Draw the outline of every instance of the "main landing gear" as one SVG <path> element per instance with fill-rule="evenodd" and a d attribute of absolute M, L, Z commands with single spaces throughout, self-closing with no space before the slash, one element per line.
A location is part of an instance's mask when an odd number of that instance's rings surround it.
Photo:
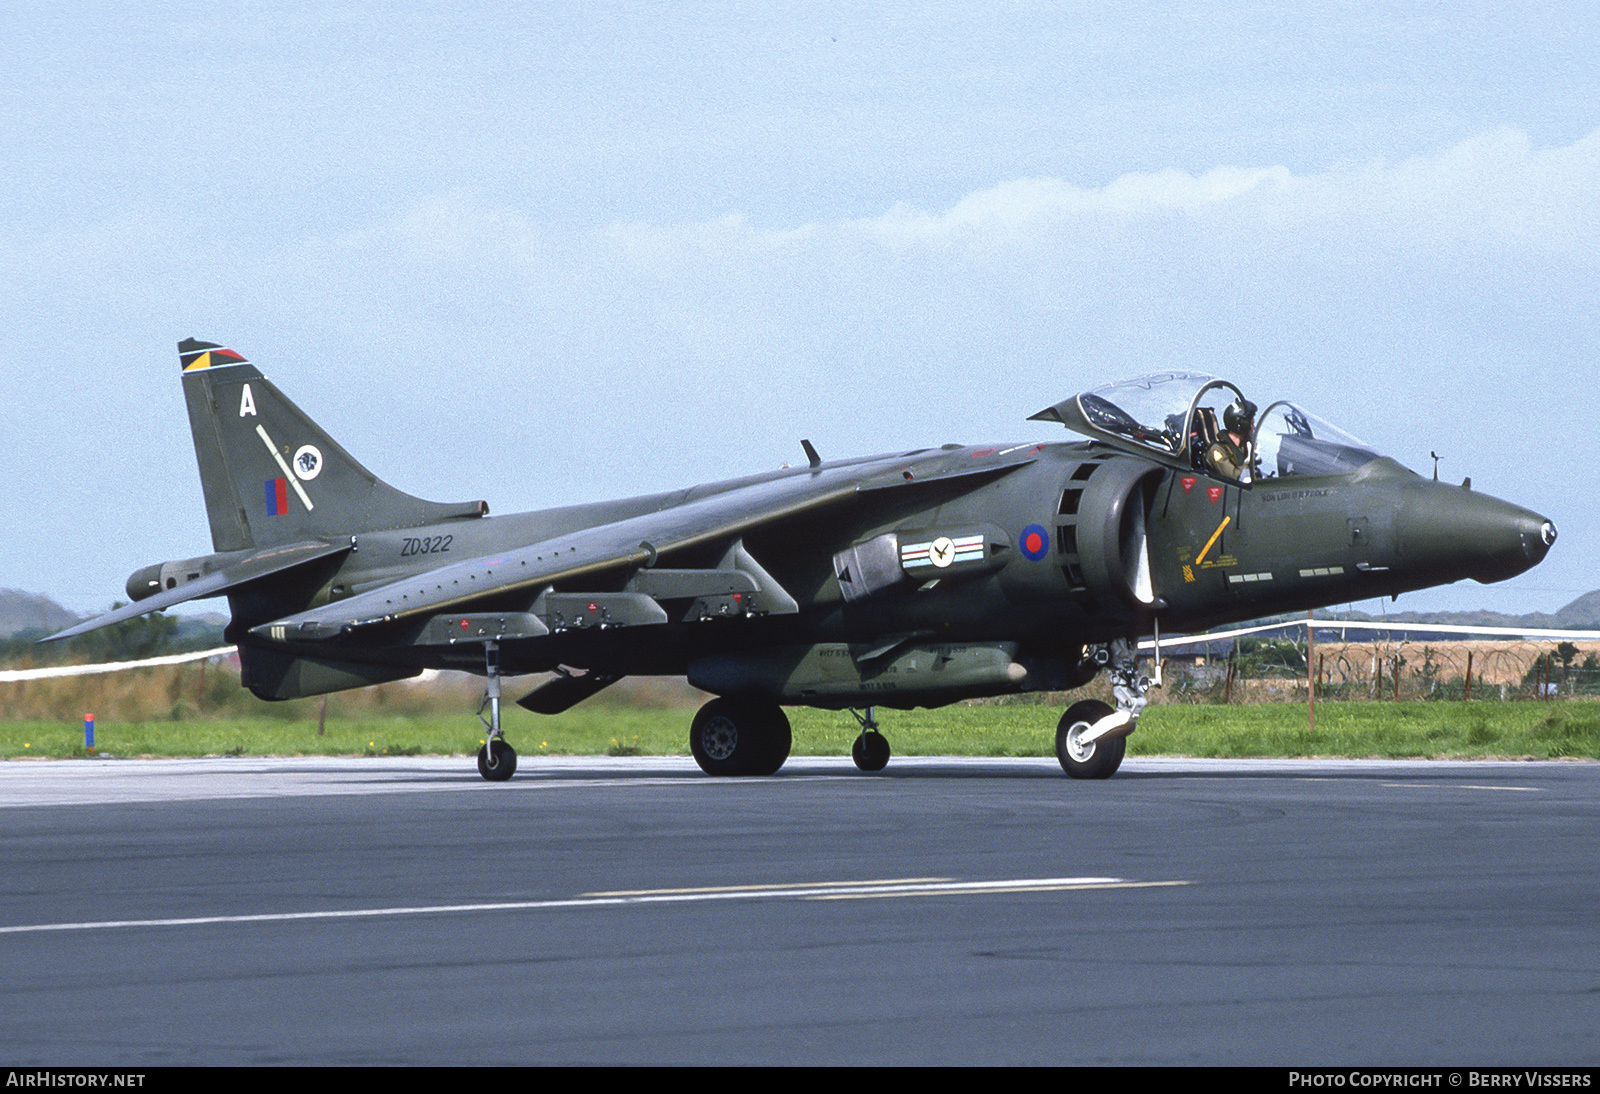
<path fill-rule="evenodd" d="M 486 738 L 477 755 L 478 771 L 483 778 L 490 781 L 507 781 L 515 773 L 517 762 L 516 751 L 505 741 L 501 724 L 501 698 L 498 645 L 495 641 L 485 642 L 485 657 L 487 681 L 485 695 L 477 714 L 486 731 Z M 486 706 L 491 713 L 486 721 L 482 714 Z"/>
<path fill-rule="evenodd" d="M 716 776 L 770 775 L 776 772 L 788 758 L 792 743 L 791 727 L 786 714 L 776 703 L 723 697 L 707 702 L 696 715 L 691 725 L 690 744 L 695 760 L 705 773 Z"/>
<path fill-rule="evenodd" d="M 1081 659 L 1068 687 L 1085 685 L 1104 667 L 1116 701 L 1115 707 L 1098 700 L 1082 700 L 1072 705 L 1058 721 L 1055 752 L 1065 773 L 1073 779 L 1108 779 L 1117 771 L 1126 755 L 1126 740 L 1148 702 L 1147 692 L 1161 683 L 1158 634 L 1157 656 L 1152 676 L 1142 674 L 1136 650 L 1128 639 L 1119 639 L 1092 649 L 1092 655 Z M 786 762 L 792 743 L 790 724 L 782 708 L 774 701 L 724 696 L 705 703 L 693 720 L 690 736 L 691 750 L 700 769 L 714 776 L 772 775 Z M 862 772 L 882 772 L 891 758 L 891 746 L 879 730 L 873 706 L 850 710 L 862 730 L 850 748 L 854 763 Z"/>
<path fill-rule="evenodd" d="M 696 762 L 705 773 L 716 776 L 764 776 L 774 774 L 788 758 L 792 744 L 791 726 L 785 713 L 775 702 L 724 697 L 711 700 L 699 710 L 691 725 L 690 746 Z M 852 759 L 860 770 L 871 773 L 882 770 L 890 760 L 891 748 L 878 729 L 872 707 L 867 707 L 864 714 L 851 710 L 863 730 L 852 745 Z"/>

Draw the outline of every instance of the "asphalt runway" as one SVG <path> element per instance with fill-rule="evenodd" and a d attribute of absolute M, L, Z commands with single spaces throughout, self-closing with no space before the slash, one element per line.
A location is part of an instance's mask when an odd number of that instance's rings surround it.
<path fill-rule="evenodd" d="M 1072 783 L 1051 760 L 895 760 L 883 775 L 860 776 L 846 760 L 795 759 L 773 779 L 708 780 L 685 759 L 528 759 L 510 784 L 484 784 L 466 759 L 357 759 L 12 762 L 0 764 L 0 1062 L 11 1065 L 663 1063 L 1480 1065 L 1600 1063 L 1600 765 L 1571 763 L 1132 760 L 1108 783 Z"/>

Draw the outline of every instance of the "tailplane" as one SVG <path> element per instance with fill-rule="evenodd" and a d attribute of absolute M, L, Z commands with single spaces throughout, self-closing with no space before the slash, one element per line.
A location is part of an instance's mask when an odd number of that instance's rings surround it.
<path fill-rule="evenodd" d="M 215 550 L 219 552 L 265 547 L 487 515 L 486 503 L 447 504 L 426 501 L 401 492 L 374 476 L 306 415 L 241 355 L 218 345 L 189 338 L 179 344 L 184 390 Z"/>

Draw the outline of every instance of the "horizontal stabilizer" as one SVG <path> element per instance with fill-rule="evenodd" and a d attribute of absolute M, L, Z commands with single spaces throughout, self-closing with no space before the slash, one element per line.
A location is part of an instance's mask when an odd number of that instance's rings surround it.
<path fill-rule="evenodd" d="M 195 599 L 217 596 L 250 582 L 318 560 L 349 552 L 349 543 L 302 542 L 256 550 L 230 553 L 238 557 L 214 556 L 224 563 L 211 572 L 76 625 L 42 640 L 48 642 L 66 639 Z"/>

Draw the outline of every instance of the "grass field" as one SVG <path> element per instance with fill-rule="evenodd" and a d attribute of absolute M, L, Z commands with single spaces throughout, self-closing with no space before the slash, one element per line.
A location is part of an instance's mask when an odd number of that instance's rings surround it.
<path fill-rule="evenodd" d="M 1600 758 L 1600 701 L 1551 702 L 1350 702 L 1318 704 L 1316 732 L 1308 731 L 1305 707 L 1291 704 L 1220 706 L 1172 704 L 1150 706 L 1129 742 L 1129 754 L 1226 757 Z M 228 716 L 200 720 L 177 718 L 96 722 L 96 752 L 103 756 L 308 755 L 471 754 L 483 735 L 470 713 L 364 711 L 345 718 L 329 714 L 324 735 L 318 737 L 316 719 L 287 718 L 278 716 Z M 690 709 L 590 702 L 558 716 L 536 716 L 509 705 L 504 719 L 508 738 L 522 755 L 686 755 Z M 953 706 L 934 711 L 879 711 L 882 729 L 899 755 L 1052 756 L 1058 706 L 996 703 Z M 84 757 L 82 721 L 0 721 L 0 759 Z M 846 755 L 858 729 L 849 713 L 791 709 L 795 755 Z"/>

